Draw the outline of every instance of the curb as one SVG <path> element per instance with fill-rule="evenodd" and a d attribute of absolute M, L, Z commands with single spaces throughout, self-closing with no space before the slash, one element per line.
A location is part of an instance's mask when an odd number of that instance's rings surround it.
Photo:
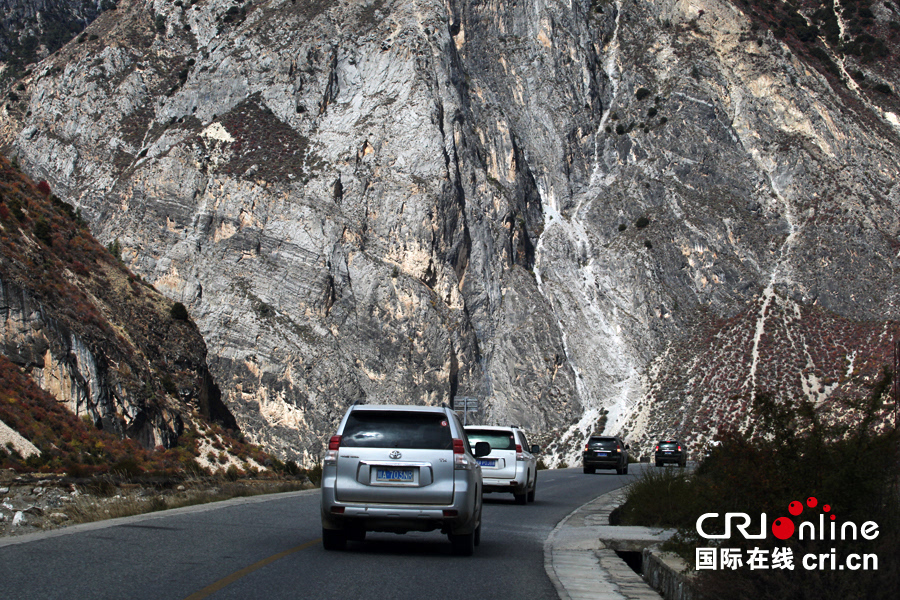
<path fill-rule="evenodd" d="M 662 597 L 638 574 L 633 571 L 616 553 L 616 547 L 647 546 L 659 543 L 669 537 L 670 532 L 642 527 L 614 527 L 609 525 L 609 514 L 624 501 L 626 490 L 620 489 L 600 496 L 576 509 L 557 525 L 544 542 L 544 561 L 545 569 L 561 600 L 658 600 Z"/>

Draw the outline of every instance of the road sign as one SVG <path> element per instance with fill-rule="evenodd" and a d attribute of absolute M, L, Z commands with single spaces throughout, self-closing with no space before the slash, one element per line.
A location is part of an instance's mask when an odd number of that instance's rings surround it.
<path fill-rule="evenodd" d="M 463 410 L 467 412 L 476 411 L 479 409 L 479 400 L 473 397 L 457 396 L 453 398 L 453 406 L 454 410 L 461 411 Z"/>

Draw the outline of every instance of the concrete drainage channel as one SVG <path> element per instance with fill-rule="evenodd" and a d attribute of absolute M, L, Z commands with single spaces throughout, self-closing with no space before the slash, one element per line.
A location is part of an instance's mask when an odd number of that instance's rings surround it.
<path fill-rule="evenodd" d="M 680 558 L 661 553 L 657 547 L 672 535 L 672 531 L 641 527 L 609 525 L 609 513 L 624 501 L 625 490 L 618 490 L 601 496 L 577 509 L 562 521 L 550 534 L 544 544 L 545 569 L 556 588 L 561 600 L 660 600 L 691 600 L 693 596 L 682 575 L 686 565 Z"/>

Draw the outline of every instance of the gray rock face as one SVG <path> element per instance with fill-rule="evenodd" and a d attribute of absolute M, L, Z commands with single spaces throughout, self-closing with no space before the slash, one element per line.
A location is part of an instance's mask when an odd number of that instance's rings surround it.
<path fill-rule="evenodd" d="M 119 435 L 132 437 L 148 448 L 173 446 L 184 428 L 180 407 L 173 402 L 162 404 L 136 388 L 138 383 L 145 384 L 152 372 L 143 365 L 117 351 L 108 340 L 105 348 L 98 345 L 94 335 L 83 336 L 58 319 L 27 291 L 0 277 L 0 314 L 3 318 L 0 330 L 0 353 L 31 375 L 35 382 L 62 402 L 76 415 L 84 415 L 101 428 Z M 201 396 L 209 396 L 209 382 L 203 380 L 203 374 L 191 373 L 183 380 L 189 382 L 181 388 L 184 402 L 200 409 Z M 192 371 L 205 365 L 188 364 Z"/>
<path fill-rule="evenodd" d="M 96 2 L 85 2 L 81 0 L 0 0 L 0 80 L 10 76 L 18 76 L 31 64 L 59 49 L 81 32 L 93 21 L 102 10 L 114 9 L 115 3 L 110 0 L 103 0 Z"/>
<path fill-rule="evenodd" d="M 27 91 L 1 114 L 0 132 L 23 166 L 79 207 L 102 241 L 120 240 L 127 263 L 167 295 L 188 305 L 210 348 L 210 368 L 245 433 L 270 449 L 311 463 L 348 403 L 354 401 L 447 402 L 456 394 L 484 398 L 480 422 L 517 422 L 550 442 L 550 461 L 575 458 L 583 437 L 602 422 L 608 431 L 621 431 L 654 382 L 653 362 L 670 340 L 689 337 L 711 317 L 734 317 L 762 294 L 778 293 L 855 320 L 896 318 L 897 157 L 898 125 L 896 98 L 823 73 L 790 43 L 753 28 L 753 17 L 727 2 L 561 2 L 541 0 L 496 4 L 422 0 L 258 3 L 233 12 L 224 0 L 179 7 L 161 1 L 120 5 L 114 18 L 104 13 L 90 28 L 100 39 L 66 46 L 23 81 Z M 841 71 L 873 69 L 841 58 Z M 626 433 L 642 434 L 633 419 Z"/>

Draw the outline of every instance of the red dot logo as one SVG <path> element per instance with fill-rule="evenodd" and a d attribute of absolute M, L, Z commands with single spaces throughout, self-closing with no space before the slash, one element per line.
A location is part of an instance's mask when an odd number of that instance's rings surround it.
<path fill-rule="evenodd" d="M 823 511 L 825 512 L 829 512 L 831 509 L 830 505 L 827 504 L 823 506 Z"/>
<path fill-rule="evenodd" d="M 803 506 L 801 502 L 797 501 L 792 501 L 788 507 L 789 513 L 793 516 L 799 516 L 803 510 Z"/>
<path fill-rule="evenodd" d="M 775 537 L 782 540 L 786 540 L 794 534 L 795 528 L 793 521 L 788 518 L 782 517 L 775 520 L 772 525 L 772 531 Z"/>
<path fill-rule="evenodd" d="M 832 521 L 836 520 L 836 515 L 832 514 L 831 516 L 830 514 L 830 518 Z"/>
<path fill-rule="evenodd" d="M 806 502 L 807 506 L 811 508 L 813 508 L 817 506 L 818 502 L 816 498 L 814 497 L 809 497 Z"/>

